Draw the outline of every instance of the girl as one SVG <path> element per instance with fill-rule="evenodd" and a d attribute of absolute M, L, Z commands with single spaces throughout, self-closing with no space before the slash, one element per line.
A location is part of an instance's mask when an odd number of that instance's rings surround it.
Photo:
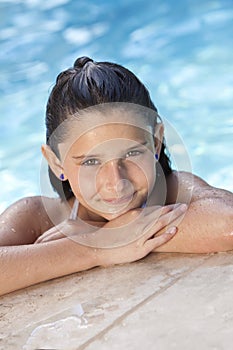
<path fill-rule="evenodd" d="M 1 250 L 0 279 L 0 294 L 7 293 L 36 283 L 98 266 L 104 266 L 135 261 L 144 257 L 151 252 L 173 252 L 206 253 L 233 249 L 233 196 L 230 192 L 209 186 L 205 181 L 187 172 L 173 171 L 166 150 L 163 125 L 147 90 L 134 74 L 120 65 L 106 62 L 95 62 L 86 56 L 76 59 L 74 67 L 59 74 L 47 104 L 46 117 L 47 136 L 46 145 L 42 145 L 42 152 L 49 165 L 49 175 L 52 186 L 60 197 L 56 198 L 41 196 L 25 198 L 12 205 L 1 215 L 0 240 Z M 42 187 L 45 182 L 42 176 Z"/>

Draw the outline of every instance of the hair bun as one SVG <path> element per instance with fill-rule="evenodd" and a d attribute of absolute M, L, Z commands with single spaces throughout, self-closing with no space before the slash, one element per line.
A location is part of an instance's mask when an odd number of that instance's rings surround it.
<path fill-rule="evenodd" d="M 91 58 L 84 56 L 83 57 L 77 58 L 75 62 L 74 63 L 74 68 L 82 68 L 87 64 L 85 63 L 92 62 L 94 61 Z"/>

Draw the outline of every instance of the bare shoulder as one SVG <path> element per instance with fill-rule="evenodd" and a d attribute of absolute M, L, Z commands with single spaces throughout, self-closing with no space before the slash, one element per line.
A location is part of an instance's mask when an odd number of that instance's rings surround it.
<path fill-rule="evenodd" d="M 229 191 L 219 188 L 214 187 L 210 185 L 204 180 L 198 176 L 188 172 L 182 171 L 178 172 L 174 171 L 169 175 L 167 179 L 168 197 L 168 201 L 173 202 L 184 202 L 188 203 L 202 199 L 220 198 L 232 203 L 233 199 L 233 194 Z"/>
<path fill-rule="evenodd" d="M 45 231 L 54 226 L 47 209 L 49 208 L 53 211 L 58 211 L 60 207 L 60 200 L 55 198 L 47 198 L 39 196 L 32 196 L 23 198 L 14 203 L 5 210 L 0 216 L 0 220 L 2 224 L 0 228 L 0 245 L 28 244 L 32 243 Z"/>

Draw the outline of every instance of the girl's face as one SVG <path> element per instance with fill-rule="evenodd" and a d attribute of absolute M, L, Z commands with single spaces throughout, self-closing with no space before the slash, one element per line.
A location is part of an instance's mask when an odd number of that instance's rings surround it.
<path fill-rule="evenodd" d="M 130 124 L 112 122 L 107 124 L 101 121 L 101 124 L 83 133 L 76 139 L 77 130 L 74 126 L 71 131 L 72 135 L 69 139 L 75 140 L 70 146 L 68 141 L 60 145 L 60 152 L 62 155 L 62 164 L 65 175 L 69 181 L 73 192 L 78 201 L 87 209 L 90 217 L 94 217 L 93 214 L 104 218 L 110 220 L 134 208 L 140 207 L 147 199 L 154 186 L 156 176 L 155 171 L 155 160 L 154 155 L 155 151 L 154 138 L 146 122 L 142 127 Z M 83 122 L 78 120 L 77 125 Z"/>

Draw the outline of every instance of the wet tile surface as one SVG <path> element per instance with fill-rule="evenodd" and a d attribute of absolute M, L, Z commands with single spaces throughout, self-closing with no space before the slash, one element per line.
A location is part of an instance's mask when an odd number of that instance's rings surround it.
<path fill-rule="evenodd" d="M 233 341 L 233 308 L 232 304 L 233 276 L 233 252 L 210 255 L 153 254 L 138 262 L 104 269 L 98 268 L 40 284 L 5 296 L 0 299 L 0 349 L 14 350 L 21 349 L 29 350 L 43 349 L 80 350 L 131 349 L 135 350 L 144 348 L 169 349 L 179 349 L 183 348 L 196 349 L 227 349 L 226 344 Z M 85 313 L 80 318 L 80 307 Z"/>

